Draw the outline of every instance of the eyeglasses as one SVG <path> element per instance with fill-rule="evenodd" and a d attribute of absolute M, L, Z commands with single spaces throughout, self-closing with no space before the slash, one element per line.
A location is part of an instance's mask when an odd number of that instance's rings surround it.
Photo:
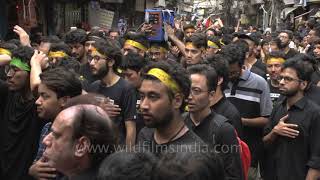
<path fill-rule="evenodd" d="M 5 67 L 5 74 L 9 76 L 14 76 L 16 72 L 21 71 L 23 71 L 21 69 L 15 66 L 12 66 L 8 65 L 6 66 Z"/>
<path fill-rule="evenodd" d="M 106 58 L 98 56 L 88 56 L 88 61 L 90 62 L 94 60 L 95 63 L 101 60 L 101 59 L 106 60 L 109 58 Z"/>
<path fill-rule="evenodd" d="M 295 81 L 302 82 L 302 80 L 293 78 L 286 76 L 278 76 L 277 79 L 280 83 L 281 80 L 285 80 L 283 81 L 287 83 L 290 82 Z"/>
<path fill-rule="evenodd" d="M 200 88 L 192 87 L 190 91 L 190 94 L 194 96 L 196 96 L 201 94 L 205 92 L 209 92 L 210 91 L 201 90 Z"/>

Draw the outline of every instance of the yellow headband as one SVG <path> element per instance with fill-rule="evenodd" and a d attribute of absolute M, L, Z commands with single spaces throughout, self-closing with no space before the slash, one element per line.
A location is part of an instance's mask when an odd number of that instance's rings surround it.
<path fill-rule="evenodd" d="M 12 54 L 9 50 L 2 48 L 0 48 L 0 55 L 7 55 L 11 56 Z"/>
<path fill-rule="evenodd" d="M 175 93 L 180 91 L 180 89 L 178 85 L 171 77 L 171 76 L 161 69 L 157 68 L 152 68 L 154 69 L 149 70 L 147 74 L 150 75 L 151 75 L 157 78 L 158 79 L 169 88 Z"/>
<path fill-rule="evenodd" d="M 267 64 L 274 63 L 281 63 L 281 64 L 285 62 L 285 59 L 281 58 L 270 58 L 267 60 Z"/>
<path fill-rule="evenodd" d="M 138 42 L 131 40 L 126 40 L 125 43 L 126 44 L 130 45 L 144 51 L 147 51 L 147 48 L 145 46 Z"/>
<path fill-rule="evenodd" d="M 216 43 L 209 40 L 207 42 L 207 46 L 213 48 L 219 49 L 219 47 Z"/>
<path fill-rule="evenodd" d="M 96 48 L 92 48 L 91 54 L 92 58 L 94 56 L 98 56 L 102 58 L 106 58 L 108 57 L 102 54 L 98 51 L 97 50 Z"/>
<path fill-rule="evenodd" d="M 224 46 L 225 45 L 222 40 L 221 38 L 219 41 L 222 46 Z"/>
<path fill-rule="evenodd" d="M 184 45 L 187 46 L 194 46 L 192 42 L 188 42 Z"/>
<path fill-rule="evenodd" d="M 53 58 L 63 58 L 68 56 L 65 52 L 61 51 L 58 51 L 54 52 L 50 51 L 48 55 L 48 57 Z"/>
<path fill-rule="evenodd" d="M 162 47 L 159 47 L 153 46 L 148 50 L 151 51 L 151 50 L 158 51 L 156 50 L 160 49 L 160 52 L 164 53 L 168 52 L 166 51 L 168 50 Z"/>

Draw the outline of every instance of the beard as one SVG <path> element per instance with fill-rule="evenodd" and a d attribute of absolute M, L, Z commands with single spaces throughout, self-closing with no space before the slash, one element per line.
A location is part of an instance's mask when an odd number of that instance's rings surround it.
<path fill-rule="evenodd" d="M 173 119 L 173 111 L 172 109 L 168 109 L 165 114 L 161 117 L 157 118 L 153 116 L 152 115 L 152 119 L 151 122 L 147 123 L 144 124 L 149 128 L 162 128 L 167 126 Z"/>
<path fill-rule="evenodd" d="M 281 41 L 280 46 L 279 48 L 282 49 L 286 48 L 289 44 L 290 43 L 282 43 Z"/>
<path fill-rule="evenodd" d="M 291 97 L 297 94 L 298 93 L 298 89 L 283 90 L 279 89 L 280 90 L 280 94 L 281 94 L 287 97 Z"/>
<path fill-rule="evenodd" d="M 106 66 L 105 66 L 101 67 L 101 68 L 97 70 L 95 74 L 93 74 L 93 76 L 99 79 L 101 79 L 107 75 L 109 71 L 108 67 Z"/>

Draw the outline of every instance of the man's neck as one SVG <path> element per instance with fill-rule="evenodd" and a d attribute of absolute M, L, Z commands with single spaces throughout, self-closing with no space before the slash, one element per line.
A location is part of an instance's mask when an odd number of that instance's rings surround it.
<path fill-rule="evenodd" d="M 304 97 L 304 93 L 299 91 L 296 95 L 292 96 L 287 98 L 287 107 L 288 109 L 301 99 Z"/>
<path fill-rule="evenodd" d="M 80 174 L 85 172 L 86 171 L 90 169 L 90 161 L 87 156 L 87 159 L 82 162 L 78 162 L 73 169 L 71 169 L 67 172 L 63 173 L 68 177 L 68 179 L 72 180 L 72 179 Z"/>
<path fill-rule="evenodd" d="M 193 122 L 196 126 L 200 124 L 209 114 L 210 116 L 211 110 L 209 106 L 207 107 L 201 111 L 197 112 L 190 112 L 190 117 Z"/>
<path fill-rule="evenodd" d="M 210 103 L 210 107 L 211 107 L 216 104 L 222 99 L 224 95 L 221 89 L 221 86 L 218 86 L 215 93 L 214 94 L 211 102 Z"/>
<path fill-rule="evenodd" d="M 279 81 L 277 80 L 271 79 L 270 82 L 271 86 L 277 88 L 279 87 Z"/>
<path fill-rule="evenodd" d="M 183 119 L 183 118 L 180 113 L 175 115 L 174 116 L 174 117 L 166 126 L 157 128 L 155 130 L 154 138 L 158 144 L 162 144 L 167 143 L 171 140 L 177 139 L 178 138 L 182 136 L 181 134 L 183 134 L 186 132 L 182 130 L 182 127 L 185 126 Z M 181 132 L 177 132 L 180 130 L 181 130 Z M 175 136 L 177 137 L 174 137 Z"/>
<path fill-rule="evenodd" d="M 120 77 L 111 70 L 109 70 L 108 74 L 102 78 L 102 82 L 108 87 L 110 87 L 117 83 L 119 81 Z"/>
<path fill-rule="evenodd" d="M 250 64 L 250 66 L 252 66 L 257 62 L 257 58 L 255 56 L 251 56 L 249 57 L 245 60 L 246 64 Z"/>
<path fill-rule="evenodd" d="M 80 60 L 80 62 L 82 65 L 88 63 L 87 57 L 86 54 L 84 55 L 83 56 Z"/>

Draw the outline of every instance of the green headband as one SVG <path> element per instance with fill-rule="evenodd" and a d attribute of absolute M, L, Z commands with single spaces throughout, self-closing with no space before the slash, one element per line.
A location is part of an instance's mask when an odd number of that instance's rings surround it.
<path fill-rule="evenodd" d="M 25 71 L 26 71 L 30 72 L 31 70 L 30 66 L 26 63 L 22 62 L 21 59 L 15 57 L 10 61 L 10 65 L 12 65 L 17 67 Z"/>

